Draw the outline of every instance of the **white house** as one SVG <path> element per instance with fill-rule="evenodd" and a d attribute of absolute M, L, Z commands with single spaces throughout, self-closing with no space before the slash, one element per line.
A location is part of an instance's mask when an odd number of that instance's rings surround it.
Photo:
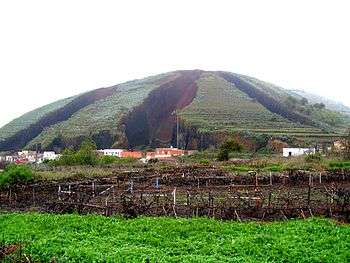
<path fill-rule="evenodd" d="M 5 161 L 8 162 L 14 162 L 16 160 L 15 156 L 13 156 L 7 155 L 9 156 L 5 156 Z"/>
<path fill-rule="evenodd" d="M 53 151 L 44 151 L 43 154 L 43 160 L 54 160 L 58 158 L 59 156 Z"/>
<path fill-rule="evenodd" d="M 283 148 L 283 157 L 293 157 L 300 156 L 304 155 L 313 154 L 316 152 L 315 148 Z"/>
<path fill-rule="evenodd" d="M 125 150 L 121 149 L 105 149 L 101 150 L 98 150 L 98 152 L 106 156 L 115 156 L 121 158 L 122 156 L 122 152 Z"/>

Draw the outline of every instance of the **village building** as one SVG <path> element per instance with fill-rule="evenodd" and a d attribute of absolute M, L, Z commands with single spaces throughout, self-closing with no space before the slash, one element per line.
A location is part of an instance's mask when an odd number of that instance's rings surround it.
<path fill-rule="evenodd" d="M 315 148 L 283 148 L 283 157 L 295 157 L 304 155 L 313 154 L 317 151 L 316 150 Z"/>
<path fill-rule="evenodd" d="M 24 150 L 17 153 L 18 157 L 15 162 L 19 164 L 26 163 L 33 163 L 37 162 L 38 156 L 37 152 L 33 151 Z"/>
<path fill-rule="evenodd" d="M 155 152 L 147 152 L 146 157 L 146 159 L 155 159 L 153 158 L 160 159 L 164 159 L 171 158 L 175 156 L 182 156 L 190 153 L 188 151 L 176 148 L 170 147 L 172 148 L 156 148 Z"/>
<path fill-rule="evenodd" d="M 42 155 L 42 159 L 45 160 L 55 160 L 59 158 L 59 155 L 57 154 L 53 151 L 44 151 Z"/>
<path fill-rule="evenodd" d="M 126 150 L 121 153 L 121 158 L 134 158 L 139 159 L 143 157 L 143 152 L 139 151 L 126 151 Z"/>
<path fill-rule="evenodd" d="M 98 153 L 105 156 L 113 156 L 121 158 L 122 156 L 122 152 L 125 150 L 121 149 L 101 149 L 103 150 L 98 150 Z"/>
<path fill-rule="evenodd" d="M 15 162 L 16 158 L 16 157 L 11 155 L 7 155 L 6 157 L 5 155 L 5 161 L 9 163 Z"/>

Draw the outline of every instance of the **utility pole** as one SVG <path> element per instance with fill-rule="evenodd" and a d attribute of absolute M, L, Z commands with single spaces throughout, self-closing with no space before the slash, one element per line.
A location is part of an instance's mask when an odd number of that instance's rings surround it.
<path fill-rule="evenodd" d="M 176 134 L 177 140 L 177 147 L 179 150 L 179 123 L 178 112 L 176 108 L 175 112 L 176 116 L 177 128 L 177 136 Z"/>

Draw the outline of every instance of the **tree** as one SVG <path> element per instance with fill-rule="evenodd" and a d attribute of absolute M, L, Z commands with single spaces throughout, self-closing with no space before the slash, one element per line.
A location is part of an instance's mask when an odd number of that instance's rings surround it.
<path fill-rule="evenodd" d="M 62 155 L 58 161 L 54 162 L 55 164 L 62 165 L 96 165 L 98 162 L 98 156 L 96 150 L 96 144 L 91 140 L 85 140 L 81 145 L 80 149 L 76 152 L 73 150 L 68 148 L 63 151 Z"/>
<path fill-rule="evenodd" d="M 79 164 L 84 165 L 96 165 L 98 162 L 98 156 L 96 152 L 96 150 L 97 148 L 95 143 L 91 140 L 85 140 L 81 145 L 81 146 L 79 150 L 76 154 L 76 157 Z"/>
<path fill-rule="evenodd" d="M 229 158 L 229 154 L 232 152 L 240 152 L 243 150 L 243 146 L 235 141 L 236 140 L 227 140 L 220 146 L 220 150 L 218 154 L 218 160 L 221 161 L 227 161 Z"/>

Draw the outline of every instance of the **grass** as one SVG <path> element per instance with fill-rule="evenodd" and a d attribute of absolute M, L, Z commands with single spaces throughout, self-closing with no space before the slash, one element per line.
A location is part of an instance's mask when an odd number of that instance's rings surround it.
<path fill-rule="evenodd" d="M 144 217 L 130 220 L 114 217 L 107 218 L 95 215 L 82 216 L 76 215 L 62 215 L 30 213 L 26 214 L 0 214 L 1 244 L 22 244 L 23 248 L 21 252 L 33 261 L 52 262 L 199 262 L 350 262 L 350 227 L 346 225 L 340 225 L 325 219 L 294 220 L 264 224 L 255 222 L 247 223 L 241 223 L 230 221 L 220 221 L 202 218 L 188 219 L 160 218 L 152 218 Z"/>
<path fill-rule="evenodd" d="M 339 169 L 350 170 L 350 161 L 330 161 L 328 165 L 329 165 L 329 168 L 335 170 Z"/>

